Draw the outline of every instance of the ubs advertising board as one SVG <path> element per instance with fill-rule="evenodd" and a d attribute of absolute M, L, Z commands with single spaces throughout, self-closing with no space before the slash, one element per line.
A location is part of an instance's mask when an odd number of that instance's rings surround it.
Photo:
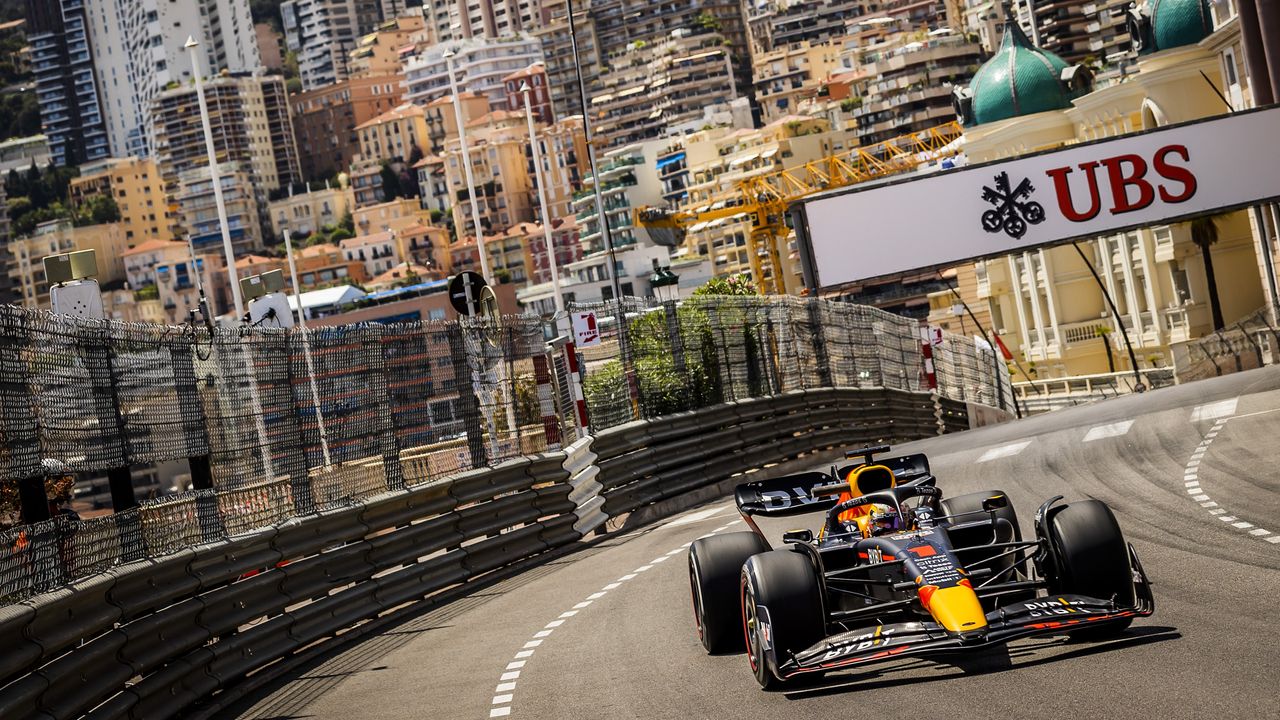
<path fill-rule="evenodd" d="M 951 266 L 966 261 L 1179 220 L 1207 212 L 1237 208 L 1280 197 L 1280 105 L 1262 109 L 1157 129 L 1021 157 L 813 196 L 790 207 L 799 242 L 806 285 L 812 290 L 903 273 Z"/>

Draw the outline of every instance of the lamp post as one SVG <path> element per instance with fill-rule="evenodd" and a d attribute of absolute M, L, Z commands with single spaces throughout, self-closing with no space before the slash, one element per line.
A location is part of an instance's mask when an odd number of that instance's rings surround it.
<path fill-rule="evenodd" d="M 669 266 L 660 266 L 658 258 L 652 258 L 653 272 L 649 279 L 650 285 L 656 298 L 663 303 L 674 303 L 679 299 L 678 276 L 672 272 Z"/>
<path fill-rule="evenodd" d="M 325 468 L 329 468 L 332 464 L 316 378 L 316 374 L 310 349 L 310 339 L 303 306 L 301 300 L 301 293 L 287 218 L 283 218 L 280 223 L 281 231 L 283 236 L 292 284 L 298 324 L 302 339 L 303 353 L 307 369 Z"/>
<path fill-rule="evenodd" d="M 544 238 L 547 251 L 557 318 L 565 312 L 564 301 L 559 279 L 557 261 L 551 227 L 551 218 L 548 211 L 545 184 L 541 156 L 536 136 L 531 103 L 530 86 L 527 81 L 522 83 L 520 90 L 523 95 L 526 112 L 526 117 L 538 191 Z"/>
<path fill-rule="evenodd" d="M 196 50 L 199 44 L 193 37 L 189 36 L 184 46 L 189 52 L 195 86 L 201 118 L 204 140 L 222 240 L 228 275 L 237 321 L 244 317 L 244 307 L 235 265 L 234 249 L 231 241 L 226 208 L 221 186 L 207 103 L 203 89 L 198 54 Z"/>
<path fill-rule="evenodd" d="M 465 126 L 453 65 L 453 59 L 456 54 L 452 48 L 444 52 L 443 56 L 446 62 L 446 69 L 453 101 L 456 123 L 458 127 L 460 146 L 470 202 L 481 273 L 486 282 L 492 284 L 493 280 L 490 275 L 484 245 L 483 231 L 480 220 L 479 209 L 472 166 L 466 139 Z"/>

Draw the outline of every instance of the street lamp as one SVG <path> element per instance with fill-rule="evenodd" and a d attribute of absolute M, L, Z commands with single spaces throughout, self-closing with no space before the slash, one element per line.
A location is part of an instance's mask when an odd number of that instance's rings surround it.
<path fill-rule="evenodd" d="M 280 226 L 284 241 L 293 290 L 299 330 L 302 336 L 303 352 L 309 378 L 311 392 L 316 415 L 317 425 L 325 468 L 329 468 L 332 464 L 316 378 L 312 355 L 310 349 L 310 340 L 304 310 L 301 299 L 301 292 L 291 240 L 291 236 L 288 227 L 288 217 L 280 219 Z"/>
<path fill-rule="evenodd" d="M 483 229 L 481 224 L 472 165 L 467 144 L 461 102 L 454 72 L 453 62 L 456 52 L 452 49 L 448 49 L 443 54 L 446 64 L 446 69 L 453 100 L 456 123 L 458 127 L 460 146 L 471 209 L 481 273 L 486 282 L 492 284 L 484 246 Z"/>
<path fill-rule="evenodd" d="M 526 117 L 538 191 L 544 238 L 553 288 L 557 318 L 564 313 L 565 307 L 559 280 L 556 253 L 552 236 L 551 219 L 547 208 L 546 189 L 542 167 L 541 154 L 535 133 L 530 93 L 530 86 L 527 81 L 522 83 L 520 91 L 523 95 L 526 112 Z"/>
<path fill-rule="evenodd" d="M 196 49 L 199 43 L 190 35 L 184 46 L 189 52 L 195 86 L 200 112 L 208 163 L 220 228 L 229 281 L 234 304 L 237 321 L 244 317 L 244 307 L 238 279 L 235 268 L 234 249 L 231 240 L 225 203 L 222 191 L 206 98 L 203 89 L 198 55 Z"/>
<path fill-rule="evenodd" d="M 672 272 L 669 266 L 660 266 L 657 258 L 652 258 L 652 264 L 653 272 L 649 278 L 649 282 L 655 297 L 662 303 L 674 302 L 679 299 L 678 275 Z"/>

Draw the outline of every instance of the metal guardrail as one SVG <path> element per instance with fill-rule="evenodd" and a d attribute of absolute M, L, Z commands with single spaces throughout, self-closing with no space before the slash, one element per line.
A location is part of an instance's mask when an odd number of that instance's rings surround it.
<path fill-rule="evenodd" d="M 1013 387 L 1019 398 L 1025 413 L 1032 414 L 1050 411 L 1133 393 L 1137 384 L 1132 371 L 1095 374 L 1014 383 Z M 1153 368 L 1140 371 L 1145 391 L 1175 384 L 1175 372 L 1173 368 Z"/>
<path fill-rule="evenodd" d="M 301 518 L 289 517 L 240 535 L 210 527 L 206 493 L 137 510 L 162 513 L 178 531 L 168 535 L 168 553 L 115 566 L 0 610 L 0 716 L 10 720 L 77 717 L 158 719 L 179 716 L 191 705 L 235 684 L 245 675 L 360 622 L 580 538 L 607 519 L 754 468 L 841 445 L 915 439 L 966 426 L 966 403 L 925 393 L 879 388 L 831 388 L 792 391 L 614 427 L 559 451 L 515 459 L 448 479 L 386 491 Z M 249 508 L 258 494 L 287 490 L 288 484 L 246 489 Z"/>

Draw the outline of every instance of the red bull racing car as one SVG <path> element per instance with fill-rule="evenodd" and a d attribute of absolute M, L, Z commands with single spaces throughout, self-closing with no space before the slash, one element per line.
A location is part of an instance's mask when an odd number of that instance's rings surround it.
<path fill-rule="evenodd" d="M 1135 617 L 1150 615 L 1155 608 L 1149 581 L 1108 506 L 1094 499 L 1062 504 L 1060 495 L 1042 504 L 1034 517 L 1035 539 L 1023 540 L 1015 511 L 1002 491 L 991 491 L 944 498 L 923 454 L 876 461 L 873 457 L 890 449 L 885 445 L 847 453 L 861 460 L 845 467 L 745 483 L 736 489 L 736 504 L 752 531 L 701 538 L 689 548 L 689 569 L 697 631 L 708 653 L 746 650 L 751 669 L 761 686 L 772 689 L 798 677 L 907 657 L 975 650 L 1030 636 L 1062 634 L 1100 639 L 1123 631 Z M 825 510 L 825 521 L 816 536 L 809 529 L 784 533 L 784 547 L 772 549 L 753 517 L 786 516 Z"/>

